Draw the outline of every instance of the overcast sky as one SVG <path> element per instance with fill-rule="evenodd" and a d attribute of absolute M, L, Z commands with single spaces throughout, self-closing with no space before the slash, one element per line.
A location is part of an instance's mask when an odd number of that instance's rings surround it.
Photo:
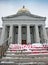
<path fill-rule="evenodd" d="M 48 0 L 0 0 L 0 27 L 2 27 L 2 21 L 1 17 L 2 17 L 15 14 L 17 13 L 18 9 L 22 8 L 23 4 L 28 10 L 29 8 L 29 10 L 32 14 L 39 15 L 45 17 L 46 17 L 46 21 L 45 24 L 46 22 L 46 27 L 48 27 Z"/>

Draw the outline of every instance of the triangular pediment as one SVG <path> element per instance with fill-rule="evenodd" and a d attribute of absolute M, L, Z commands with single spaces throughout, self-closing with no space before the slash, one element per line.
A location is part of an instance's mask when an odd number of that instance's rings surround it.
<path fill-rule="evenodd" d="M 46 18 L 47 17 L 43 17 L 35 15 L 28 13 L 30 14 L 22 13 L 20 14 L 16 14 L 5 17 L 3 17 L 3 20 L 12 20 L 21 19 L 25 19 L 23 20 L 27 19 L 36 20 L 38 19 L 39 20 L 45 20 Z"/>

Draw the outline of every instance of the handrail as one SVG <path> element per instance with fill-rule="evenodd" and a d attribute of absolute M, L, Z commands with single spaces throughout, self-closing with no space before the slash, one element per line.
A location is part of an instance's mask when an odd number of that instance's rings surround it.
<path fill-rule="evenodd" d="M 10 43 L 10 38 L 12 37 L 9 37 L 9 39 L 8 37 L 0 47 L 0 57 L 1 59 L 4 55 L 4 54 L 8 48 Z"/>

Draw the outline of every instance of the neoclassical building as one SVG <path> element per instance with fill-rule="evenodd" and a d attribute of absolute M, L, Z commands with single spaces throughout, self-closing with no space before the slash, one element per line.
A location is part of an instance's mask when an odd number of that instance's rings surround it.
<path fill-rule="evenodd" d="M 47 35 L 46 31 L 45 26 L 46 17 L 44 17 L 36 15 L 29 13 L 31 12 L 27 10 L 29 9 L 26 9 L 23 5 L 23 8 L 19 9 L 17 13 L 16 14 L 5 17 L 2 17 L 3 25 L 2 34 L 1 38 L 2 44 L 6 39 L 10 38 L 10 42 L 12 43 L 19 44 L 25 44 L 32 43 L 30 44 L 35 43 L 43 43 L 47 42 Z"/>

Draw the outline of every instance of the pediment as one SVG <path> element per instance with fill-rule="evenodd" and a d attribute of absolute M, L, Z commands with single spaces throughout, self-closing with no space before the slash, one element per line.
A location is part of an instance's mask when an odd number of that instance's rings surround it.
<path fill-rule="evenodd" d="M 10 18 L 7 19 L 36 19 L 34 17 L 23 15 L 19 16 Z"/>
<path fill-rule="evenodd" d="M 46 18 L 47 17 L 43 17 L 31 14 L 22 14 L 18 15 L 17 14 L 9 16 L 5 17 L 2 17 L 2 20 L 45 20 Z"/>

